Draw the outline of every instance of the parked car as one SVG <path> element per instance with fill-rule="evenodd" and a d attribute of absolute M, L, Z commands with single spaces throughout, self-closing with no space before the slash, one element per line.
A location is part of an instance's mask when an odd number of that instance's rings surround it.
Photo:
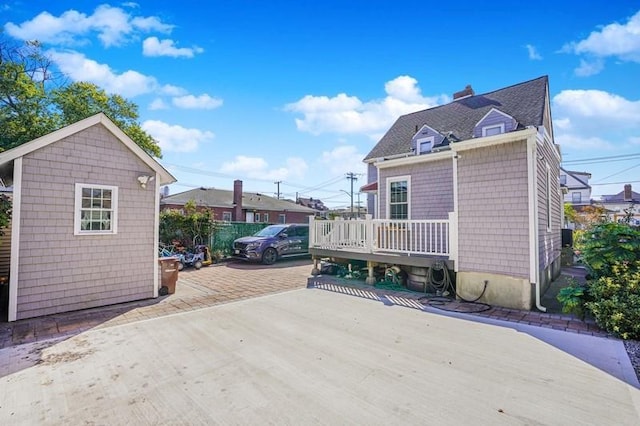
<path fill-rule="evenodd" d="M 244 237 L 235 240 L 233 244 L 233 257 L 250 261 L 257 261 L 267 265 L 275 263 L 278 259 L 286 257 L 308 255 L 309 228 L 308 224 L 279 224 L 277 225 L 271 225 L 259 231 L 252 236 Z"/>

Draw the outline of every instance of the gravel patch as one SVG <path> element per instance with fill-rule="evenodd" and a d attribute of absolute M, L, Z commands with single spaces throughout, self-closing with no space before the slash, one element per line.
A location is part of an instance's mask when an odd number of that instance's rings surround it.
<path fill-rule="evenodd" d="M 625 340 L 624 343 L 626 350 L 632 365 L 639 380 L 640 380 L 640 341 L 634 340 Z"/>

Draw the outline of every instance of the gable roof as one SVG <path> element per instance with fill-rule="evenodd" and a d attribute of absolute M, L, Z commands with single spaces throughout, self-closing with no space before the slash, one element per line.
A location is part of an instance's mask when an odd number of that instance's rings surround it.
<path fill-rule="evenodd" d="M 631 199 L 625 199 L 625 192 L 624 190 L 616 194 L 610 195 L 601 195 L 601 203 L 606 204 L 613 203 L 615 204 L 620 203 L 640 203 L 640 193 L 633 191 L 631 191 Z"/>
<path fill-rule="evenodd" d="M 580 172 L 570 171 L 560 167 L 560 170 L 563 171 L 577 181 L 583 185 L 574 185 L 570 187 L 568 186 L 567 185 L 568 189 L 590 189 L 591 187 L 585 180 L 580 177 L 581 176 L 586 176 L 591 177 L 591 174 L 587 172 Z"/>
<path fill-rule="evenodd" d="M 108 130 L 142 161 L 158 174 L 160 178 L 159 183 L 164 185 L 176 182 L 176 178 L 171 175 L 164 167 L 148 154 L 140 147 L 103 113 L 99 113 L 28 142 L 4 152 L 0 153 L 0 165 L 11 161 L 54 143 L 60 140 L 98 124 L 102 125 Z"/>
<path fill-rule="evenodd" d="M 403 154 L 411 152 L 411 141 L 416 129 L 426 125 L 444 135 L 451 135 L 449 139 L 456 142 L 471 139 L 476 124 L 493 108 L 514 118 L 518 124 L 518 130 L 531 126 L 539 126 L 543 124 L 548 83 L 548 76 L 543 76 L 538 78 L 487 93 L 457 99 L 447 104 L 401 116 L 392 126 L 366 157 L 364 161 Z"/>
<path fill-rule="evenodd" d="M 207 188 L 202 187 L 164 197 L 160 202 L 161 205 L 183 205 L 192 199 L 199 206 L 210 207 L 233 208 L 233 191 L 213 188 Z M 243 210 L 249 210 L 285 211 L 315 214 L 316 210 L 284 200 L 278 199 L 260 193 L 242 192 L 242 206 Z"/>

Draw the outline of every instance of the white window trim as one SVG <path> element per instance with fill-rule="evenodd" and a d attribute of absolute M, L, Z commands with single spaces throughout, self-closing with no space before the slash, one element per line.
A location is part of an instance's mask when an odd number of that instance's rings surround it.
<path fill-rule="evenodd" d="M 390 190 L 391 184 L 396 182 L 407 181 L 407 220 L 411 220 L 411 176 L 409 175 L 404 176 L 400 176 L 388 177 L 386 180 L 386 219 L 390 219 Z"/>
<path fill-rule="evenodd" d="M 281 224 L 286 224 L 286 214 L 279 214 L 278 219 L 278 223 Z"/>
<path fill-rule="evenodd" d="M 263 223 L 265 223 L 269 222 L 269 215 L 268 213 L 264 213 L 263 216 Z"/>
<path fill-rule="evenodd" d="M 428 153 L 432 152 L 435 141 L 435 138 L 432 136 L 429 137 L 421 138 L 416 139 L 416 152 L 418 155 L 423 153 Z M 424 143 L 428 143 L 426 142 L 430 142 L 430 148 L 428 151 L 424 151 L 424 152 L 421 150 L 421 145 Z"/>
<path fill-rule="evenodd" d="M 255 212 L 254 215 L 254 222 L 259 223 L 261 220 L 261 214 L 259 212 Z"/>
<path fill-rule="evenodd" d="M 223 210 L 222 220 L 224 221 L 231 222 L 232 218 L 232 212 L 224 211 Z M 229 218 L 227 219 L 225 219 L 225 216 Z"/>
<path fill-rule="evenodd" d="M 114 186 L 82 183 L 75 183 L 75 190 L 74 221 L 74 235 L 112 235 L 117 234 L 118 216 L 118 187 Z M 112 205 L 111 230 L 105 231 L 85 230 L 81 230 L 82 191 L 83 188 L 100 189 L 112 190 Z"/>
<path fill-rule="evenodd" d="M 482 127 L 482 136 L 485 137 L 487 136 L 487 133 L 489 129 L 493 129 L 498 128 L 500 129 L 500 134 L 504 134 L 505 132 L 505 124 L 503 123 L 497 123 L 499 124 L 495 124 Z M 491 135 L 494 136 L 496 135 Z"/>

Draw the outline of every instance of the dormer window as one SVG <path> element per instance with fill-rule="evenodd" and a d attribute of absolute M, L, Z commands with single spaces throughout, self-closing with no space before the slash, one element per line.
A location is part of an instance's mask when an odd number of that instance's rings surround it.
<path fill-rule="evenodd" d="M 434 138 L 432 135 L 431 137 L 423 138 L 418 138 L 416 141 L 417 153 L 418 155 L 428 153 L 432 151 L 434 143 Z"/>
<path fill-rule="evenodd" d="M 487 126 L 482 127 L 482 136 L 484 137 L 496 135 L 504 133 L 505 129 L 504 123 L 499 124 Z"/>
<path fill-rule="evenodd" d="M 476 124 L 473 133 L 473 137 L 487 137 L 501 134 L 513 131 L 517 129 L 517 122 L 513 117 L 495 108 L 491 108 Z"/>

